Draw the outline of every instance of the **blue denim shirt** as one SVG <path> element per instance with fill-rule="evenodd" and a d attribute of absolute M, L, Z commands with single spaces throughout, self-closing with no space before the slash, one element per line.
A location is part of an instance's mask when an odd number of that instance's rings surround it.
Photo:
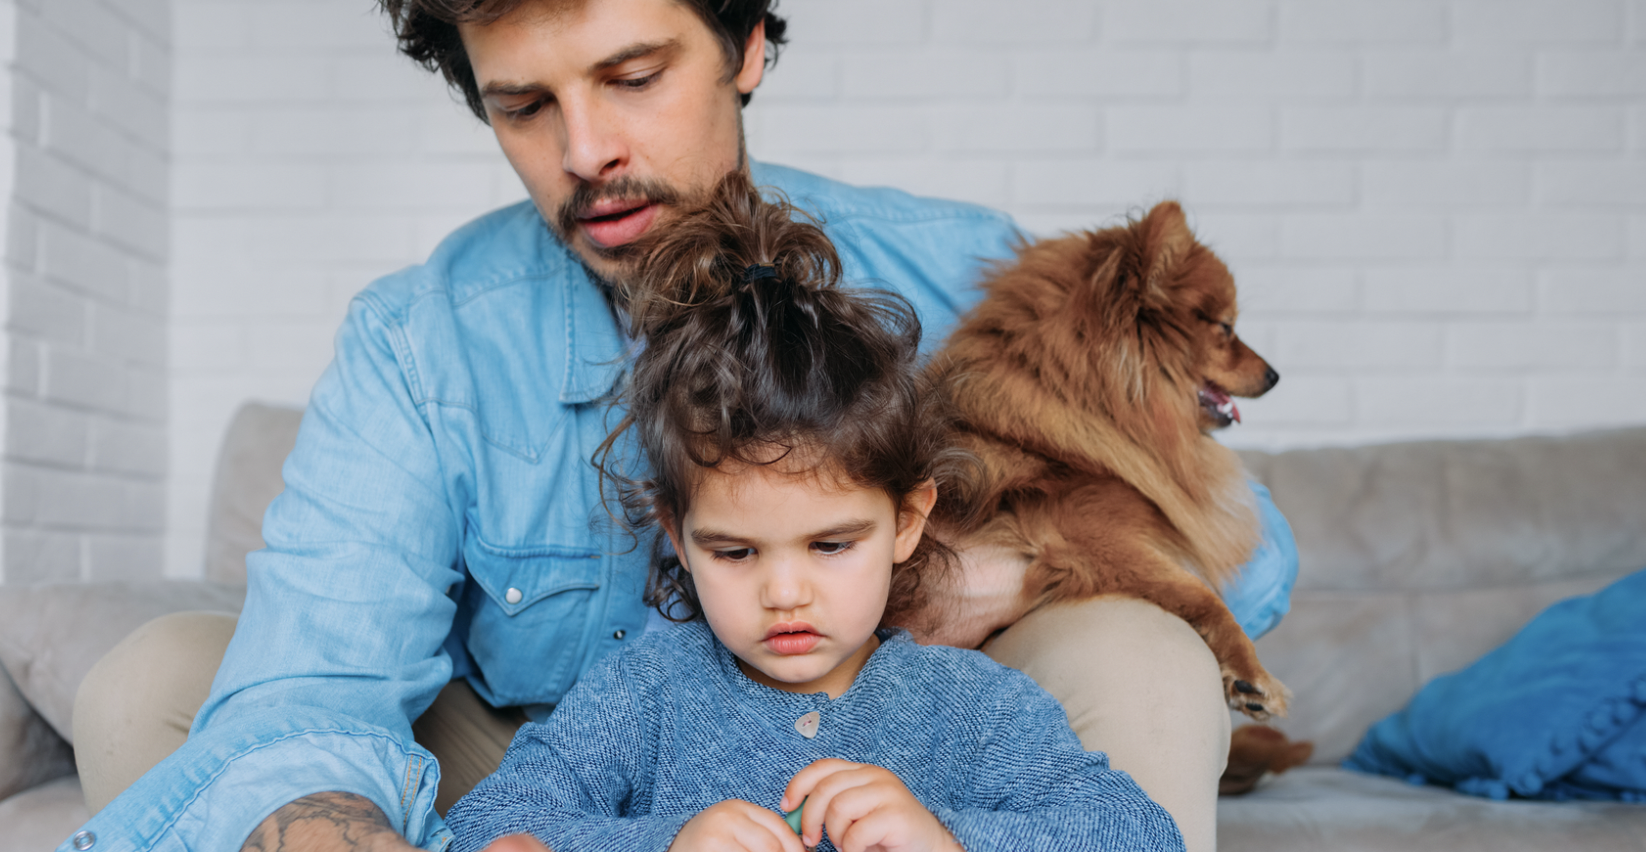
<path fill-rule="evenodd" d="M 464 677 L 494 705 L 551 706 L 595 660 L 639 635 L 645 625 L 643 552 L 601 519 L 598 480 L 589 460 L 615 419 L 604 401 L 624 373 L 624 340 L 602 295 L 528 202 L 481 217 L 448 237 L 425 263 L 382 278 L 356 297 L 336 338 L 334 360 L 314 388 L 295 448 L 282 470 L 286 487 L 264 518 L 265 549 L 248 556 L 248 604 L 188 742 L 88 823 L 98 850 L 234 849 L 275 808 L 324 790 L 355 793 L 375 802 L 412 843 L 438 851 L 451 837 L 433 808 L 439 767 L 412 738 L 410 724 L 453 677 Z M 841 254 L 848 283 L 896 290 L 914 303 L 934 347 L 972 301 L 983 264 L 1007 256 L 1020 234 L 1005 215 L 969 205 L 915 198 L 897 190 L 853 188 L 794 170 L 757 165 L 756 182 L 781 188 L 800 206 L 820 216 Z M 1264 498 L 1268 542 L 1230 599 L 1259 605 L 1236 614 L 1250 630 L 1278 619 L 1297 565 L 1288 530 Z"/>

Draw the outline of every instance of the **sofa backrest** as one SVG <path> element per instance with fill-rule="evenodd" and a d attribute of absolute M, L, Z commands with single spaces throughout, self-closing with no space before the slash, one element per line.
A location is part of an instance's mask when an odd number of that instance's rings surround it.
<path fill-rule="evenodd" d="M 1422 684 L 1437 675 L 1460 669 L 1507 639 L 1549 603 L 1594 591 L 1623 575 L 1646 567 L 1646 427 L 1554 437 L 1425 442 L 1241 454 L 1250 472 L 1269 487 L 1296 534 L 1302 566 L 1291 612 L 1274 631 L 1257 643 L 1261 659 L 1294 693 L 1290 718 L 1280 724 L 1291 736 L 1316 741 L 1315 762 L 1335 762 L 1347 755 L 1370 724 L 1403 706 Z"/>
<path fill-rule="evenodd" d="M 245 555 L 264 546 L 260 528 L 267 507 L 284 488 L 281 469 L 296 440 L 303 410 L 248 402 L 233 415 L 219 452 L 208 511 L 204 577 L 209 581 L 242 585 L 246 584 Z"/>

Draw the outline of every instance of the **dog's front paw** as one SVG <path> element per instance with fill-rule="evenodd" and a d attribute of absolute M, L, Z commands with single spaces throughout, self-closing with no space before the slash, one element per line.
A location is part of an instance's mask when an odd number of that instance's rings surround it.
<path fill-rule="evenodd" d="M 1282 683 L 1263 670 L 1243 677 L 1225 669 L 1223 676 L 1225 694 L 1230 708 L 1244 713 L 1255 720 L 1262 722 L 1276 716 L 1283 717 L 1287 715 L 1287 708 L 1291 693 Z"/>

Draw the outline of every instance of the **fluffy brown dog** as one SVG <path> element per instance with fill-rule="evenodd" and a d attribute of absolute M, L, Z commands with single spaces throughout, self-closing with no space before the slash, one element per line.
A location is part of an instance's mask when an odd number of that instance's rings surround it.
<path fill-rule="evenodd" d="M 942 497 L 932 517 L 939 538 L 965 552 L 1007 551 L 1017 556 L 989 563 L 1023 565 L 1022 573 L 984 577 L 978 563 L 963 565 L 941 605 L 895 618 L 926 640 L 976 647 L 990 630 L 1010 624 L 1038 606 L 1114 593 L 1145 599 L 1184 619 L 1206 640 L 1220 664 L 1229 705 L 1260 720 L 1285 713 L 1288 691 L 1261 666 L 1251 643 L 1217 593 L 1249 558 L 1261 536 L 1255 506 L 1238 457 L 1207 435 L 1239 418 L 1230 396 L 1258 397 L 1277 384 L 1278 374 L 1235 335 L 1235 282 L 1222 261 L 1195 240 L 1177 203 L 1166 201 L 1129 225 L 1032 243 L 984 282 L 986 295 L 956 330 L 929 369 L 952 402 L 960 431 L 958 442 L 981 461 L 975 478 Z M 991 611 L 965 611 L 964 600 L 1008 600 Z M 990 595 L 988 586 L 1019 585 L 1016 594 Z M 954 632 L 958 624 L 978 625 L 970 635 Z"/>

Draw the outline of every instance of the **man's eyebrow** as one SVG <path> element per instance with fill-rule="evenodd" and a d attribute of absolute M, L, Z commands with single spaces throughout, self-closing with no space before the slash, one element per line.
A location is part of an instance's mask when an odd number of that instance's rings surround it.
<path fill-rule="evenodd" d="M 680 45 L 679 39 L 670 39 L 657 42 L 637 43 L 624 48 L 595 63 L 592 68 L 596 71 L 604 71 L 635 59 L 644 57 L 656 53 L 676 50 Z"/>
<path fill-rule="evenodd" d="M 514 96 L 538 94 L 545 92 L 546 88 L 538 84 L 521 83 L 517 84 L 503 83 L 494 81 L 486 84 L 481 90 L 482 96 Z"/>

